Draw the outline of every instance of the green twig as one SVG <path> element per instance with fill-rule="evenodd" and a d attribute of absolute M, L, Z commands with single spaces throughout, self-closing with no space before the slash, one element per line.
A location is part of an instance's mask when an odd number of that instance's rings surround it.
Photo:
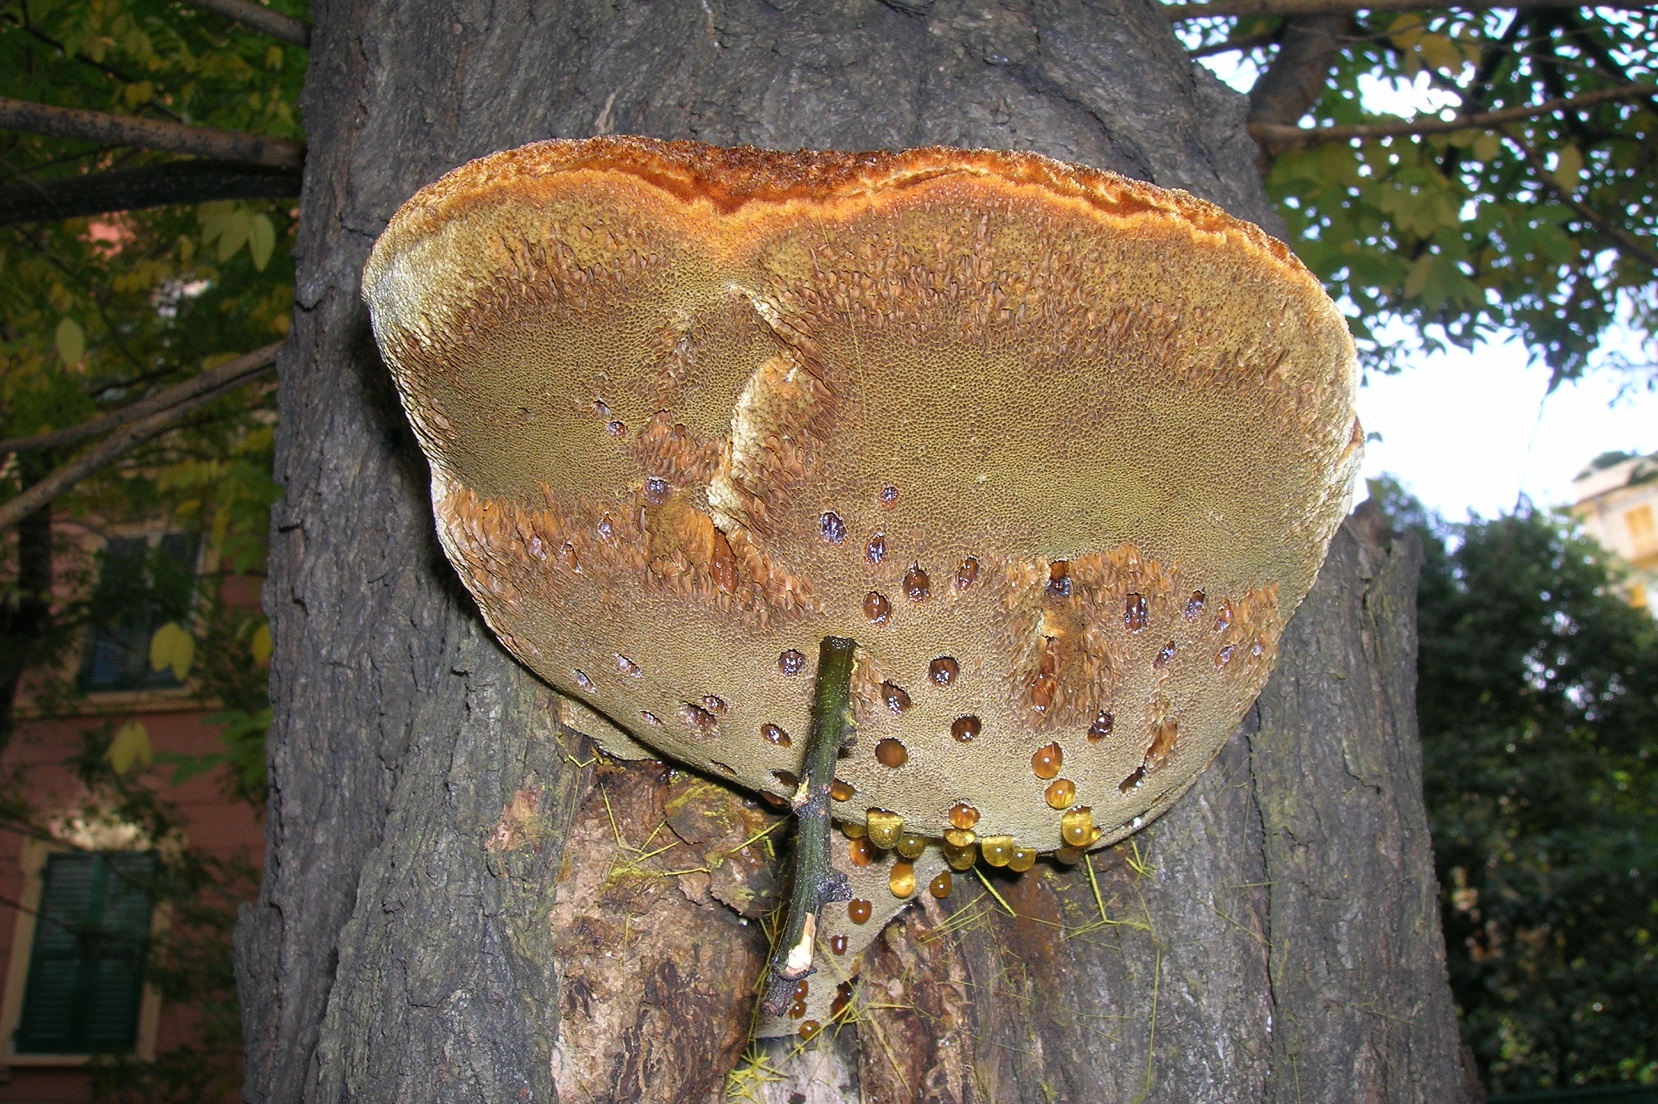
<path fill-rule="evenodd" d="M 763 1008 L 772 1015 L 782 1015 L 789 1009 L 797 982 L 814 972 L 813 962 L 818 910 L 828 902 L 850 898 L 850 888 L 845 875 L 835 870 L 830 863 L 830 789 L 837 757 L 850 728 L 849 699 L 855 641 L 827 636 L 821 644 L 811 723 L 802 778 L 791 802 L 796 814 L 796 833 L 791 865 L 791 889 L 785 915 L 785 923 L 768 965 Z"/>

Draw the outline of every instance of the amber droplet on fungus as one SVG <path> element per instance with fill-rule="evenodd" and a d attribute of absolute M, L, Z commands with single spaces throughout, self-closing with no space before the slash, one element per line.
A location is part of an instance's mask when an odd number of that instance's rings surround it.
<path fill-rule="evenodd" d="M 947 898 L 951 893 L 953 888 L 953 880 L 949 870 L 939 872 L 931 881 L 928 888 L 932 896 L 939 899 Z"/>
<path fill-rule="evenodd" d="M 865 899 L 854 898 L 848 902 L 847 909 L 849 918 L 852 923 L 861 925 L 869 920 L 872 908 L 871 902 Z"/>
<path fill-rule="evenodd" d="M 1059 772 L 1063 762 L 1063 751 L 1057 743 L 1050 743 L 1037 749 L 1031 756 L 1031 768 L 1036 777 L 1043 780 L 1053 779 Z"/>

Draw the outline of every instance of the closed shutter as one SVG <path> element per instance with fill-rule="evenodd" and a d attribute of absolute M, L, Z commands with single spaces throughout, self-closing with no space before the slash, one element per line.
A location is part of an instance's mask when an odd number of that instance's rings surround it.
<path fill-rule="evenodd" d="M 20 1022 L 14 1038 L 15 1053 L 75 1054 L 131 1050 L 136 1042 L 144 961 L 153 905 L 150 884 L 154 871 L 154 855 L 147 852 L 70 852 L 48 856 Z"/>

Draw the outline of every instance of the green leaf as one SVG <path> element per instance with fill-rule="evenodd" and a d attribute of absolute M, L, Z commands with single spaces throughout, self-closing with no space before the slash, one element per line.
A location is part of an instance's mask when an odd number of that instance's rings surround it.
<path fill-rule="evenodd" d="M 276 234 L 275 226 L 269 216 L 261 213 L 253 216 L 250 222 L 249 243 L 250 254 L 256 271 L 263 272 L 271 257 L 275 246 Z"/>
<path fill-rule="evenodd" d="M 1579 148 L 1575 144 L 1564 147 L 1557 156 L 1556 166 L 1552 174 L 1554 180 L 1562 190 L 1568 193 L 1575 191 L 1579 184 L 1584 166 L 1584 158 Z"/>
<path fill-rule="evenodd" d="M 149 734 L 145 725 L 138 721 L 130 721 L 120 728 L 105 753 L 105 757 L 117 774 L 125 775 L 138 763 L 148 766 L 153 760 L 153 751 Z"/>
<path fill-rule="evenodd" d="M 85 352 L 85 334 L 81 325 L 74 318 L 64 317 L 58 324 L 55 334 L 55 344 L 57 353 L 65 366 L 72 368 L 79 367 Z"/>
<path fill-rule="evenodd" d="M 1412 300 L 1420 296 L 1435 266 L 1436 258 L 1432 253 L 1424 253 L 1412 264 L 1407 274 L 1402 287 L 1403 296 Z"/>

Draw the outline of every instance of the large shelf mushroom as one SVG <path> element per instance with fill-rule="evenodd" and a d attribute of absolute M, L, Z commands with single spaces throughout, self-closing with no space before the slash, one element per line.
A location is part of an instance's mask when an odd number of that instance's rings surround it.
<path fill-rule="evenodd" d="M 1194 197 L 1034 155 L 935 148 L 892 153 L 780 153 L 627 137 L 541 143 L 475 160 L 420 191 L 396 214 L 372 252 L 363 282 L 377 338 L 431 466 L 434 513 L 445 550 L 496 634 L 528 667 L 656 752 L 751 788 L 791 798 L 800 787 L 821 640 L 855 640 L 849 692 L 856 739 L 834 762 L 830 807 L 855 837 L 836 845 L 856 905 L 825 909 L 819 940 L 872 929 L 947 862 L 1027 865 L 1038 851 L 1070 856 L 1119 839 L 1166 809 L 1208 764 L 1271 673 L 1283 624 L 1307 592 L 1344 510 L 1361 449 L 1353 346 L 1338 310 L 1284 245 Z"/>

